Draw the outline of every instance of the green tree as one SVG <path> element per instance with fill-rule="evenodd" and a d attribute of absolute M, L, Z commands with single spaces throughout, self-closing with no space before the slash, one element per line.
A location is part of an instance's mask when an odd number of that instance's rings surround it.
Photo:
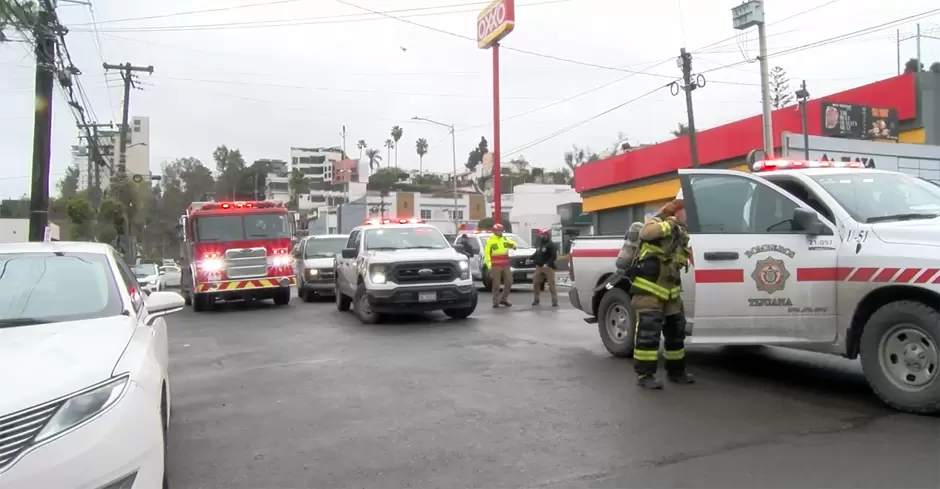
<path fill-rule="evenodd" d="M 386 166 L 387 168 L 390 164 L 391 160 L 391 150 L 396 147 L 395 146 L 395 142 L 391 139 L 386 139 L 384 143 L 384 146 L 387 150 L 387 156 Z"/>
<path fill-rule="evenodd" d="M 439 175 L 431 173 L 424 173 L 414 172 L 411 176 L 412 182 L 416 185 L 427 187 L 441 187 L 444 183 L 443 178 Z"/>
<path fill-rule="evenodd" d="M 310 192 L 310 183 L 298 167 L 293 167 L 291 170 L 288 181 L 290 191 L 291 199 L 289 206 L 295 210 L 299 209 L 299 204 L 300 196 Z"/>
<path fill-rule="evenodd" d="M 70 239 L 77 241 L 85 241 L 94 239 L 92 227 L 94 223 L 95 212 L 89 200 L 83 196 L 73 196 L 68 198 L 66 206 L 67 210 L 68 220 L 70 224 Z"/>
<path fill-rule="evenodd" d="M 403 130 L 400 126 L 396 125 L 392 127 L 390 134 L 394 142 L 395 156 L 395 167 L 399 169 L 398 150 L 398 143 L 403 135 Z"/>
<path fill-rule="evenodd" d="M 216 186 L 216 196 L 221 199 L 243 200 L 252 199 L 254 192 L 254 184 L 252 179 L 246 177 L 246 164 L 239 149 L 230 149 L 222 144 L 213 151 L 213 159 L 216 164 L 217 173 Z"/>
<path fill-rule="evenodd" d="M 482 137 L 476 148 L 470 151 L 467 162 L 465 163 L 465 167 L 472 172 L 483 162 L 484 155 L 488 152 L 488 143 L 485 137 Z"/>
<path fill-rule="evenodd" d="M 687 125 L 682 123 L 677 123 L 677 129 L 670 132 L 672 135 L 677 138 L 688 135 L 689 133 L 689 129 Z"/>
<path fill-rule="evenodd" d="M 784 107 L 788 105 L 793 101 L 794 95 L 790 90 L 789 84 L 790 80 L 784 68 L 776 66 L 771 69 L 769 82 L 771 103 L 772 107 L 776 109 Z"/>
<path fill-rule="evenodd" d="M 357 147 L 360 151 L 360 155 L 359 160 L 361 161 L 363 158 L 363 153 L 367 148 L 368 150 L 368 145 L 364 139 L 360 139 L 357 143 Z"/>
<path fill-rule="evenodd" d="M 929 71 L 933 73 L 940 73 L 940 62 L 935 62 L 930 65 Z"/>
<path fill-rule="evenodd" d="M 385 203 L 384 199 L 394 188 L 397 184 L 408 179 L 408 173 L 396 168 L 384 168 L 377 171 L 369 177 L 367 188 L 371 190 L 376 190 L 380 192 L 380 212 L 383 219 L 385 215 Z"/>
<path fill-rule="evenodd" d="M 910 58 L 905 64 L 904 73 L 912 73 L 920 72 L 924 71 L 924 64 L 920 62 L 917 58 Z"/>
<path fill-rule="evenodd" d="M 117 236 L 125 232 L 125 226 L 124 209 L 121 203 L 116 200 L 110 198 L 102 201 L 99 209 L 98 216 L 96 234 L 98 241 L 111 244 L 117 244 Z"/>
<path fill-rule="evenodd" d="M 375 174 L 380 168 L 382 159 L 379 153 L 379 149 L 367 149 L 365 154 L 368 159 L 370 172 L 371 174 Z"/>
<path fill-rule="evenodd" d="M 76 168 L 71 166 L 66 169 L 65 175 L 56 184 L 57 191 L 60 198 L 69 199 L 76 196 L 79 190 L 79 178 L 80 174 L 78 168 Z"/>
<path fill-rule="evenodd" d="M 491 229 L 494 223 L 494 222 L 493 218 L 489 217 L 485 217 L 479 221 L 478 224 L 478 229 L 482 230 Z"/>
<path fill-rule="evenodd" d="M 426 138 L 418 138 L 416 141 L 416 151 L 419 157 L 419 174 L 423 174 L 423 157 L 427 154 L 429 147 Z"/>

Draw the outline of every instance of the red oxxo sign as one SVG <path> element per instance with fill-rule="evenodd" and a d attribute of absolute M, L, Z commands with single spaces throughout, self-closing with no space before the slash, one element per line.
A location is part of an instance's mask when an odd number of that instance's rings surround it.
<path fill-rule="evenodd" d="M 513 30 L 515 22 L 514 0 L 495 0 L 478 15 L 477 26 L 477 33 L 478 47 L 482 49 L 487 49 L 499 41 L 507 35 Z"/>

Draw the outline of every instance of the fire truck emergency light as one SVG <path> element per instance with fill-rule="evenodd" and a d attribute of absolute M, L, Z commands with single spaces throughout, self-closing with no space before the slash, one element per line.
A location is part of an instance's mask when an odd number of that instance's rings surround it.
<path fill-rule="evenodd" d="M 754 164 L 752 169 L 754 173 L 778 170 L 807 169 L 810 168 L 865 168 L 861 162 L 812 161 L 796 160 L 768 160 L 766 161 L 759 161 Z"/>
<path fill-rule="evenodd" d="M 387 218 L 383 219 L 368 219 L 364 221 L 364 225 L 371 225 L 394 224 L 415 224 L 424 223 L 424 220 L 419 218 L 401 219 L 392 219 Z"/>
<path fill-rule="evenodd" d="M 236 202 L 214 202 L 203 204 L 200 209 L 203 210 L 211 210 L 222 209 L 226 210 L 235 209 L 249 209 L 253 208 L 258 209 L 266 209 L 283 207 L 283 203 L 271 201 L 253 201 L 249 202 L 243 201 L 238 201 Z"/>
<path fill-rule="evenodd" d="M 206 272 L 216 272 L 221 271 L 224 265 L 219 253 L 207 253 L 203 255 L 203 260 L 199 264 L 200 269 Z"/>

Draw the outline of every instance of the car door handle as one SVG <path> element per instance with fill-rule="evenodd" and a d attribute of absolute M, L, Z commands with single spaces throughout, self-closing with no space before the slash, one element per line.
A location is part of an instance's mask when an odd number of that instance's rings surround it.
<path fill-rule="evenodd" d="M 716 261 L 726 261 L 737 260 L 739 257 L 739 253 L 731 251 L 717 251 L 713 252 L 705 252 L 704 255 L 705 260 Z"/>

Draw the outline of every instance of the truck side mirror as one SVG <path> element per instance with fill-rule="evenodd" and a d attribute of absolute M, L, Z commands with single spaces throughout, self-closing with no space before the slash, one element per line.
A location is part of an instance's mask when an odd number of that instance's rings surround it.
<path fill-rule="evenodd" d="M 818 215 L 815 211 L 802 208 L 795 208 L 793 216 L 793 220 L 801 230 L 812 236 L 825 235 L 831 235 L 832 233 L 830 229 L 820 220 Z"/>
<path fill-rule="evenodd" d="M 354 248 L 344 248 L 341 253 L 342 258 L 347 259 L 352 259 L 357 257 L 358 255 L 358 249 Z"/>

